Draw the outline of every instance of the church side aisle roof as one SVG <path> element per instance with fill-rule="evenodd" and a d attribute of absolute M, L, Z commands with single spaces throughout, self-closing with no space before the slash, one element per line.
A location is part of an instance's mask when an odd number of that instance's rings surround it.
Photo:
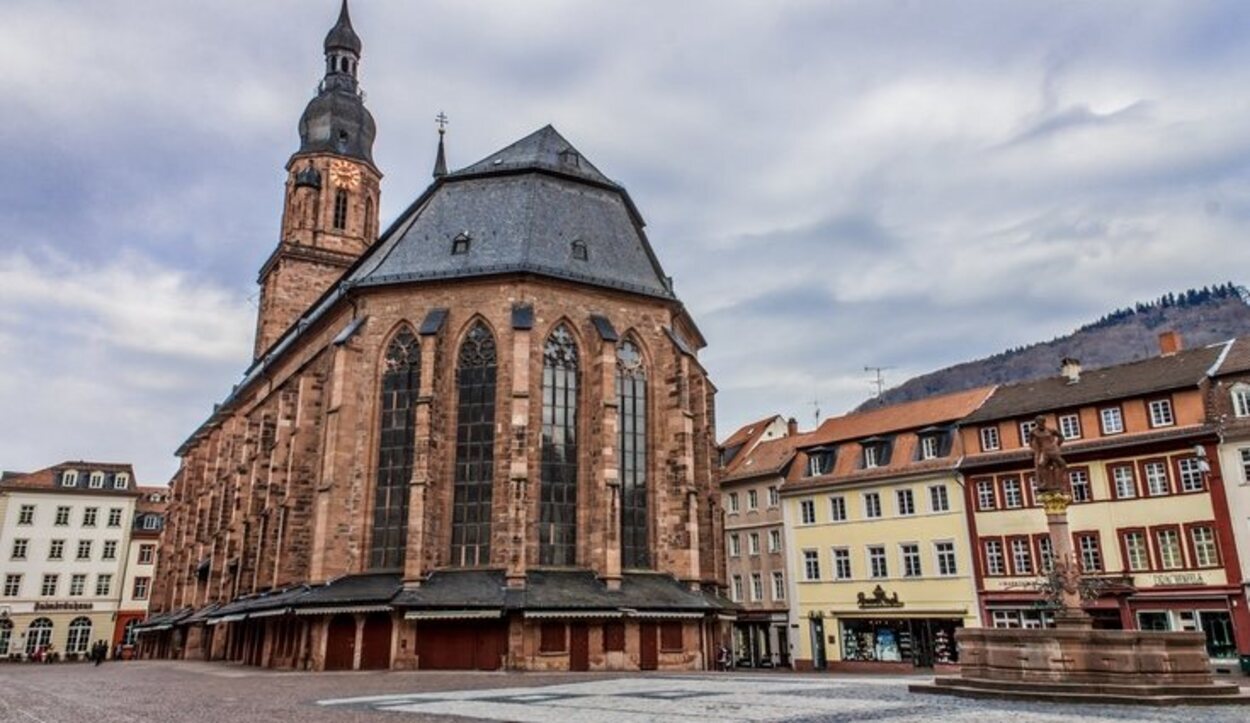
<path fill-rule="evenodd" d="M 673 299 L 669 283 L 642 230 L 642 223 L 623 188 L 607 179 L 551 126 L 547 126 L 480 161 L 437 180 L 431 190 L 393 226 L 347 278 L 351 286 L 367 286 L 446 278 L 461 278 L 506 273 L 531 273 Z"/>

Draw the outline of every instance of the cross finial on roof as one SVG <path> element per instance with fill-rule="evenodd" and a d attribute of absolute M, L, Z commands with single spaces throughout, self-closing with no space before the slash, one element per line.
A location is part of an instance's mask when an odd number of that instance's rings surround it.
<path fill-rule="evenodd" d="M 439 139 L 435 164 L 433 172 L 433 177 L 437 179 L 447 175 L 447 168 L 444 147 L 444 140 L 445 128 L 448 123 L 448 118 L 444 112 L 440 111 L 437 115 L 435 119 L 438 126 Z"/>

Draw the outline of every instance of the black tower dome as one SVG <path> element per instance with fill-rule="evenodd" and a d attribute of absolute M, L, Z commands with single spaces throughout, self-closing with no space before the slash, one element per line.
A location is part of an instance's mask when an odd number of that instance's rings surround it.
<path fill-rule="evenodd" d="M 346 0 L 343 0 L 338 20 L 325 38 L 326 71 L 317 95 L 306 107 L 299 124 L 301 143 L 296 155 L 327 152 L 364 161 L 372 165 L 372 147 L 376 132 L 374 119 L 365 107 L 357 78 L 358 66 L 362 45 L 359 37 L 352 27 Z"/>

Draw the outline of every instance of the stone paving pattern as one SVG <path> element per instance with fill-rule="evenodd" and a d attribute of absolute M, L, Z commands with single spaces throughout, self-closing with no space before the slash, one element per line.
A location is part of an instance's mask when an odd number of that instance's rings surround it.
<path fill-rule="evenodd" d="M 916 676 L 829 676 L 782 674 L 556 674 L 403 672 L 289 673 L 210 663 L 149 661 L 106 664 L 97 668 L 85 664 L 37 665 L 0 665 L 0 722 L 55 723 L 162 721 L 368 721 L 384 723 L 494 719 L 548 723 L 570 720 L 580 723 L 662 721 L 937 721 L 1039 723 L 1070 721 L 1166 721 L 1243 722 L 1250 718 L 1247 709 L 1155 709 L 1094 706 L 1048 706 L 1043 704 L 960 700 L 910 694 L 905 688 Z"/>

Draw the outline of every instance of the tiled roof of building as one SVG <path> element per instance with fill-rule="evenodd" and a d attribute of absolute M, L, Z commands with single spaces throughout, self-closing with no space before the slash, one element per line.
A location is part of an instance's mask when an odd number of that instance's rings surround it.
<path fill-rule="evenodd" d="M 642 230 L 644 224 L 624 189 L 608 180 L 551 126 L 546 127 L 472 165 L 436 180 L 435 185 L 386 232 L 345 280 L 351 286 L 365 286 L 451 278 L 481 277 L 506 273 L 530 273 L 666 298 L 674 298 L 669 282 Z M 466 240 L 462 253 L 452 253 L 457 237 Z M 576 241 L 585 251 L 584 257 L 573 247 Z"/>
<path fill-rule="evenodd" d="M 994 387 L 979 387 L 973 389 L 854 413 L 828 419 L 813 434 L 812 444 L 834 443 L 957 421 L 967 416 L 984 403 Z"/>
<path fill-rule="evenodd" d="M 1081 459 L 1081 455 L 1116 449 L 1198 437 L 1214 433 L 1214 426 L 1206 424 L 1194 424 L 1140 433 L 1068 441 L 1063 444 L 1063 455 L 1069 462 Z M 1031 467 L 1033 460 L 1033 452 L 1029 447 L 975 453 L 965 457 L 960 467 L 966 469 L 990 467 L 1007 463 L 1028 463 Z"/>
<path fill-rule="evenodd" d="M 1047 378 L 1000 386 L 980 408 L 968 416 L 965 421 L 972 423 L 1024 416 L 1059 409 L 1092 404 L 1173 389 L 1196 386 L 1214 366 L 1224 350 L 1226 342 L 1209 346 L 1124 364 L 1082 371 L 1077 382 L 1071 383 L 1063 375 Z"/>
<path fill-rule="evenodd" d="M 132 495 L 136 493 L 133 466 L 126 463 L 110 463 L 76 460 L 61 463 L 29 473 L 6 474 L 0 481 L 0 490 L 10 489 L 41 490 L 64 492 L 80 492 L 94 494 L 113 494 Z M 90 472 L 105 472 L 106 481 L 103 487 L 89 488 Z M 77 483 L 69 486 L 62 484 L 61 473 L 70 470 L 76 470 L 78 474 Z M 114 489 L 112 482 L 113 476 L 122 472 L 129 477 L 124 489 Z"/>
<path fill-rule="evenodd" d="M 779 415 L 773 415 L 746 425 L 737 430 L 718 447 L 722 456 L 723 472 L 731 477 L 737 475 L 744 463 L 759 444 L 764 434 L 776 424 L 784 423 L 784 419 Z"/>
<path fill-rule="evenodd" d="M 880 408 L 829 419 L 805 440 L 782 488 L 785 493 L 836 484 L 866 481 L 949 470 L 957 466 L 962 453 L 959 436 L 951 426 L 983 403 L 993 388 L 983 387 Z M 834 466 L 828 474 L 807 477 L 808 454 L 821 447 L 832 447 L 835 455 Z M 876 438 L 889 446 L 885 462 L 875 467 L 863 468 L 863 445 Z M 920 459 L 920 433 L 928 430 L 939 437 L 938 457 L 931 459 Z"/>
<path fill-rule="evenodd" d="M 735 458 L 735 463 L 729 471 L 722 479 L 722 483 L 757 477 L 772 474 L 783 474 L 798 448 L 810 442 L 815 435 L 811 432 L 762 441 L 753 447 L 746 453 Z"/>
<path fill-rule="evenodd" d="M 1213 376 L 1219 376 L 1227 374 L 1242 373 L 1250 371 L 1250 337 L 1240 337 L 1230 341 L 1230 347 L 1217 367 L 1213 372 Z"/>
<path fill-rule="evenodd" d="M 419 586 L 402 590 L 393 600 L 395 606 L 426 609 L 465 608 L 487 608 L 505 610 L 674 610 L 697 611 L 714 610 L 722 607 L 712 598 L 690 589 L 670 575 L 658 573 L 623 573 L 619 590 L 610 590 L 592 571 L 572 570 L 530 570 L 523 589 L 507 589 L 502 571 L 482 570 L 449 570 L 435 572 Z"/>

